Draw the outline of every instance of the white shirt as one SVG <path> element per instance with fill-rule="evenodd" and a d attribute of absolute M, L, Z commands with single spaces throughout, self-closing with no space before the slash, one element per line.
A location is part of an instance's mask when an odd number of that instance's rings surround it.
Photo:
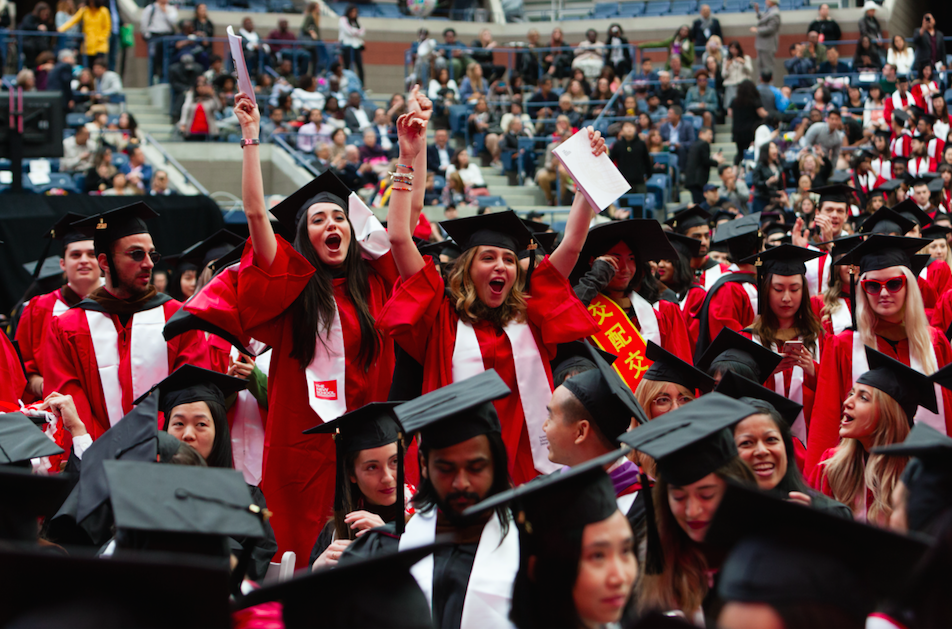
<path fill-rule="evenodd" d="M 440 165 L 439 169 L 445 171 L 451 166 L 451 157 L 447 145 L 442 148 L 436 146 L 440 161 Z"/>
<path fill-rule="evenodd" d="M 890 47 L 887 53 L 887 63 L 896 66 L 896 70 L 897 74 L 907 74 L 911 71 L 914 60 L 914 52 L 908 45 L 902 52 L 898 54 Z"/>
<path fill-rule="evenodd" d="M 176 24 L 178 20 L 177 9 L 170 3 L 166 4 L 165 11 L 160 10 L 158 3 L 153 3 L 145 8 L 142 12 L 140 20 L 140 30 L 145 33 L 153 34 L 158 33 L 174 33 Z"/>
<path fill-rule="evenodd" d="M 390 151 L 393 146 L 393 144 L 389 136 L 389 127 L 386 125 L 374 125 L 379 137 L 381 148 L 386 151 Z"/>
<path fill-rule="evenodd" d="M 774 130 L 764 123 L 755 130 L 754 145 L 754 161 L 758 161 L 760 147 L 770 141 Z"/>
<path fill-rule="evenodd" d="M 484 186 L 486 185 L 478 165 L 471 161 L 466 168 L 457 170 L 454 166 L 450 165 L 445 172 L 448 179 L 453 172 L 458 172 L 462 181 L 466 187 Z"/>
<path fill-rule="evenodd" d="M 239 34 L 246 40 L 245 47 L 248 51 L 256 51 L 259 47 L 267 53 L 270 53 L 270 46 L 266 44 L 260 44 L 260 36 L 254 31 L 247 31 L 243 28 L 239 30 Z"/>
<path fill-rule="evenodd" d="M 293 110 L 297 111 L 304 109 L 310 110 L 315 109 L 323 110 L 325 103 L 325 99 L 324 95 L 317 91 L 311 92 L 300 88 L 296 88 L 291 93 Z"/>
<path fill-rule="evenodd" d="M 363 27 L 357 28 L 352 27 L 346 16 L 341 16 L 339 20 L 339 40 L 341 45 L 355 48 L 359 48 L 363 46 L 364 42 L 363 38 L 365 30 Z"/>

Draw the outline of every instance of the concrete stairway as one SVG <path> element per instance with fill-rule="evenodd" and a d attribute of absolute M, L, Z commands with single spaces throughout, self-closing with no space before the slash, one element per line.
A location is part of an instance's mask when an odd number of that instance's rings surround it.
<path fill-rule="evenodd" d="M 125 88 L 126 108 L 135 118 L 140 129 L 149 133 L 156 141 L 163 142 L 172 140 L 172 128 L 171 119 L 167 108 L 156 106 L 153 102 L 149 88 Z"/>

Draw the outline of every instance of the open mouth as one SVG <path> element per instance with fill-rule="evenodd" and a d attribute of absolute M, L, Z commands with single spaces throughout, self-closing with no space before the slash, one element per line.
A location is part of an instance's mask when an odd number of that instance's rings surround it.
<path fill-rule="evenodd" d="M 765 462 L 763 463 L 758 463 L 753 466 L 753 470 L 756 475 L 761 476 L 771 476 L 776 466 L 773 463 Z"/>
<path fill-rule="evenodd" d="M 336 234 L 331 234 L 325 239 L 325 244 L 329 250 L 333 251 L 337 251 L 340 249 L 342 241 L 340 235 Z"/>
<path fill-rule="evenodd" d="M 854 419 L 852 416 L 844 412 L 841 418 L 841 424 L 846 424 L 851 423 Z"/>
<path fill-rule="evenodd" d="M 505 280 L 497 278 L 497 279 L 490 280 L 489 285 L 491 292 L 495 295 L 501 295 L 505 288 Z"/>
<path fill-rule="evenodd" d="M 706 528 L 710 523 L 706 521 L 695 521 L 693 522 L 687 522 L 688 526 L 693 530 L 700 530 Z"/>

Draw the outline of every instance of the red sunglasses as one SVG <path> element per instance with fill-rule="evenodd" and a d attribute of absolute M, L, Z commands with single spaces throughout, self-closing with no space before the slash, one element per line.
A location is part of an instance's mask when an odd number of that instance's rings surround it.
<path fill-rule="evenodd" d="M 865 292 L 871 295 L 876 295 L 881 293 L 883 286 L 890 293 L 897 293 L 905 287 L 906 283 L 906 276 L 897 276 L 884 281 L 868 279 L 861 280 L 862 287 Z"/>

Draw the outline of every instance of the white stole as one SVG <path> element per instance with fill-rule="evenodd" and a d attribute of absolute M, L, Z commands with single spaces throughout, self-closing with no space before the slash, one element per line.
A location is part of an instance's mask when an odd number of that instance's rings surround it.
<path fill-rule="evenodd" d="M 168 346 L 162 334 L 166 321 L 164 307 L 160 305 L 154 308 L 136 313 L 132 316 L 130 355 L 132 383 L 132 399 L 136 399 L 169 375 L 168 356 Z M 111 315 L 86 309 L 86 316 L 95 353 L 108 416 L 112 427 L 124 417 L 122 399 L 122 385 L 119 377 L 120 359 L 118 345 L 118 335 Z"/>
<path fill-rule="evenodd" d="M 750 303 L 754 313 L 758 313 L 758 294 L 756 280 L 756 274 L 754 274 L 754 283 L 743 282 L 741 285 L 745 291 L 750 301 Z M 739 267 L 735 264 L 729 266 L 729 271 L 735 273 L 740 271 Z"/>
<path fill-rule="evenodd" d="M 918 277 L 924 280 L 928 281 L 928 270 L 929 266 L 927 263 L 920 271 L 918 275 Z"/>
<path fill-rule="evenodd" d="M 913 104 L 913 100 L 911 93 L 907 92 L 905 98 L 901 97 L 899 90 L 895 90 L 889 97 L 892 101 L 894 111 L 903 109 L 907 106 Z"/>
<path fill-rule="evenodd" d="M 704 287 L 705 291 L 709 291 L 717 280 L 718 280 L 723 273 L 720 264 L 716 264 L 716 265 L 705 271 L 704 282 Z"/>
<path fill-rule="evenodd" d="M 923 407 L 919 406 L 915 414 L 915 422 L 922 422 L 933 428 L 942 434 L 946 435 L 945 411 L 942 390 L 939 384 L 933 384 L 939 413 L 934 413 Z M 854 330 L 852 342 L 852 379 L 854 383 L 864 373 L 869 370 L 865 347 L 860 338 L 859 332 Z M 924 374 L 921 362 L 910 352 L 910 367 Z M 930 343 L 928 349 L 932 356 L 932 361 L 936 361 L 934 346 Z"/>
<path fill-rule="evenodd" d="M 59 317 L 64 313 L 69 310 L 69 306 L 61 299 L 57 297 L 54 303 L 52 311 L 52 317 Z"/>
<path fill-rule="evenodd" d="M 547 474 L 562 468 L 548 459 L 548 442 L 542 427 L 547 418 L 546 408 L 552 393 L 539 350 L 529 324 L 510 321 L 503 329 L 511 345 L 520 400 L 525 419 L 534 466 L 539 473 Z M 459 319 L 452 361 L 454 383 L 485 372 L 485 368 L 475 329 L 469 324 Z"/>
<path fill-rule="evenodd" d="M 632 492 L 632 493 L 616 497 L 616 500 L 619 510 L 623 514 L 627 516 L 639 492 Z"/>
<path fill-rule="evenodd" d="M 789 393 L 785 389 L 783 372 L 779 372 L 773 375 L 775 392 L 798 404 L 803 405 L 803 394 L 804 372 L 800 365 L 793 367 L 791 377 Z M 802 408 L 791 428 L 792 434 L 798 438 L 803 444 L 807 444 L 807 435 L 805 417 Z M 771 344 L 768 348 L 757 334 L 752 334 L 752 339 L 757 343 L 775 352 L 780 353 L 776 344 Z M 817 349 L 816 362 L 819 362 L 819 349 Z M 802 341 L 802 337 L 796 338 Z"/>
<path fill-rule="evenodd" d="M 264 438 L 264 432 L 261 408 L 256 398 L 247 389 L 239 392 L 233 409 L 234 417 L 231 428 L 232 449 L 235 469 L 241 471 L 247 484 L 255 486 L 259 486 L 262 476 L 262 469 Z M 270 350 L 255 358 L 255 366 L 267 376 L 269 372 L 271 354 Z M 230 353 L 231 359 L 237 359 L 240 353 L 232 346 Z"/>
<path fill-rule="evenodd" d="M 806 271 L 805 278 L 806 276 L 807 285 L 811 295 L 821 294 L 821 289 L 824 279 L 824 275 L 828 275 L 828 265 L 820 263 L 826 256 L 821 257 L 810 260 L 805 263 Z"/>
<path fill-rule="evenodd" d="M 834 310 L 830 312 L 830 319 L 834 334 L 838 334 L 852 326 L 851 312 L 845 299 L 841 297 L 838 300 L 839 306 Z"/>
<path fill-rule="evenodd" d="M 515 629 L 509 618 L 513 583 L 519 568 L 520 556 L 520 546 L 515 524 L 511 521 L 506 535 L 502 537 L 502 527 L 497 514 L 493 513 L 491 518 L 484 527 L 478 545 L 464 600 L 460 629 Z M 438 510 L 432 509 L 424 513 L 417 513 L 407 522 L 406 529 L 399 541 L 399 551 L 434 543 Z M 434 557 L 430 555 L 410 567 L 410 571 L 420 587 L 432 609 L 433 593 Z"/>
<path fill-rule="evenodd" d="M 659 346 L 662 346 L 660 330 L 655 310 L 651 304 L 636 292 L 633 291 L 629 296 L 630 301 L 638 321 L 641 334 L 646 342 L 650 340 Z"/>
<path fill-rule="evenodd" d="M 891 165 L 891 161 L 885 160 L 881 157 L 878 157 L 871 162 L 871 170 L 878 176 L 890 181 L 893 178 Z"/>

